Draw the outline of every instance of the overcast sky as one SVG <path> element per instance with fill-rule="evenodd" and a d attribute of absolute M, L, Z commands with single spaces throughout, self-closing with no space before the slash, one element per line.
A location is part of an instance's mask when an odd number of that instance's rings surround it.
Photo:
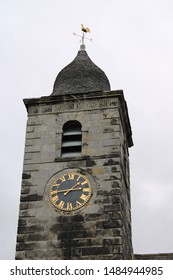
<path fill-rule="evenodd" d="M 81 22 L 92 30 L 88 37 L 94 40 L 86 42 L 87 53 L 90 57 L 108 76 L 112 90 L 123 89 L 129 112 L 133 135 L 134 146 L 130 150 L 133 245 L 135 253 L 156 253 L 173 252 L 173 127 L 172 123 L 173 115 L 173 1 L 169 0 L 72 0 L 0 0 L 0 124 L 1 135 L 0 140 L 1 155 L 0 162 L 0 259 L 14 259 L 21 181 L 27 113 L 22 99 L 45 96 L 51 94 L 55 79 L 59 71 L 74 59 L 79 48 L 81 38 L 73 36 L 73 32 L 81 35 L 80 26 Z"/>

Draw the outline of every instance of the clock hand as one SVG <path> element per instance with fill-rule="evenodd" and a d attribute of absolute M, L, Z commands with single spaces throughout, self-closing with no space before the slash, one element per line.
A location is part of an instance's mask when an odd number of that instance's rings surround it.
<path fill-rule="evenodd" d="M 66 195 L 71 191 L 74 190 L 75 187 L 81 184 L 80 183 L 80 182 L 76 184 L 71 188 L 69 189 L 63 194 Z"/>
<path fill-rule="evenodd" d="M 59 193 L 63 192 L 67 192 L 67 189 L 63 190 L 59 190 L 58 192 L 58 190 L 55 192 Z M 83 188 L 79 187 L 81 188 L 76 188 L 72 190 L 81 190 Z M 70 190 L 71 190 L 71 189 L 70 188 Z M 68 189 L 68 191 L 69 191 L 69 190 Z"/>

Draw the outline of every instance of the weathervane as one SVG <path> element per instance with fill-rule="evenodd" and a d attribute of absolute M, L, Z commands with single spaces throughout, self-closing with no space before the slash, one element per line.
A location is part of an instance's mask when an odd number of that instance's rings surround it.
<path fill-rule="evenodd" d="M 84 45 L 84 41 L 87 40 L 92 41 L 92 39 L 88 38 L 85 37 L 86 32 L 87 33 L 90 33 L 90 29 L 87 27 L 86 27 L 82 24 L 81 23 L 82 36 L 75 33 L 72 34 L 76 36 L 77 36 L 81 38 L 82 38 L 80 42 L 82 42 L 82 45 Z"/>

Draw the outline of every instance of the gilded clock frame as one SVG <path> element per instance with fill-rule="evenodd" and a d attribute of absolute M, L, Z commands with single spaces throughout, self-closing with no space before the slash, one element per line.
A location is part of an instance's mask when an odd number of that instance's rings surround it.
<path fill-rule="evenodd" d="M 67 212 L 75 211 L 87 205 L 91 197 L 93 192 L 93 188 L 92 187 L 91 182 L 87 175 L 84 175 L 79 172 L 75 171 L 71 171 L 64 173 L 54 179 L 49 188 L 49 199 L 52 205 L 57 209 L 62 211 Z M 81 183 L 76 183 L 76 186 L 80 184 L 85 186 L 86 183 L 87 185 L 86 189 L 85 187 L 81 188 L 82 192 L 82 193 L 79 197 L 80 201 L 76 200 L 76 206 L 73 206 L 73 203 L 70 201 L 65 201 L 65 202 L 58 197 L 58 192 L 62 192 L 61 188 L 57 188 L 66 181 L 70 180 L 78 182 L 80 177 L 81 178 L 85 181 L 79 182 Z M 64 190 L 63 190 L 66 194 L 72 190 L 76 190 L 73 185 L 69 190 L 68 188 Z M 56 183 L 60 181 L 60 184 Z M 75 176 L 77 176 L 76 180 Z M 63 206 L 67 205 L 66 206 L 66 207 Z"/>

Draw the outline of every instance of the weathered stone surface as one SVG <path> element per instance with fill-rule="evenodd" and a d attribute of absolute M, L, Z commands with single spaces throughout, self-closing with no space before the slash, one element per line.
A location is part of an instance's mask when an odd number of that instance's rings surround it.
<path fill-rule="evenodd" d="M 130 205 L 128 147 L 132 146 L 131 130 L 122 90 L 112 92 L 100 92 L 72 95 L 65 96 L 61 95 L 57 96 L 43 97 L 39 99 L 29 99 L 24 101 L 28 111 L 28 117 L 24 163 L 22 189 L 20 207 L 16 259 L 123 259 L 132 259 Z M 92 179 L 93 194 L 87 205 L 79 210 L 69 213 L 63 213 L 51 205 L 49 199 L 49 184 L 54 176 L 63 169 L 64 173 L 67 168 L 78 169 L 82 172 L 88 172 Z M 78 120 L 82 126 L 82 152 L 81 157 L 61 158 L 62 125 L 69 120 Z"/>

